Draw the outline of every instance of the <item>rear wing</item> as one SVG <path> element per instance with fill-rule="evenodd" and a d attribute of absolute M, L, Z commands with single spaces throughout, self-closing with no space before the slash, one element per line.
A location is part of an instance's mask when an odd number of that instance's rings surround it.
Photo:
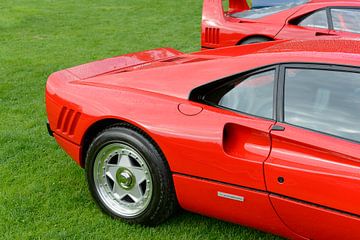
<path fill-rule="evenodd" d="M 204 0 L 203 7 L 203 20 L 212 20 L 223 21 L 224 19 L 224 15 L 223 0 Z M 251 9 L 247 2 L 247 0 L 226 0 L 228 4 L 229 8 L 228 12 L 230 13 L 235 12 L 239 12 Z"/>
<path fill-rule="evenodd" d="M 247 0 L 229 0 L 229 12 L 239 12 L 243 11 L 248 10 L 252 7 L 248 4 Z"/>

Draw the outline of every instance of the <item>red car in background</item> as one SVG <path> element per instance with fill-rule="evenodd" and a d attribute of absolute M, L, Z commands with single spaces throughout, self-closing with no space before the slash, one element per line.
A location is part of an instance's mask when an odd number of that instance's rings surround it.
<path fill-rule="evenodd" d="M 85 170 L 90 192 L 102 210 L 114 217 L 132 223 L 156 225 L 164 221 L 175 211 L 177 204 L 189 211 L 259 229 L 293 239 L 360 239 L 360 42 L 353 40 L 301 40 L 295 41 L 278 41 L 219 49 L 187 54 L 171 49 L 160 49 L 125 55 L 86 64 L 56 72 L 49 77 L 46 88 L 46 102 L 49 132 L 63 149 Z"/>
<path fill-rule="evenodd" d="M 324 36 L 355 38 L 360 38 L 360 2 L 357 0 L 348 1 L 330 0 L 293 0 L 289 2 L 285 1 L 277 6 L 263 7 L 258 5 L 254 8 L 250 9 L 245 0 L 229 0 L 228 10 L 224 11 L 223 0 L 204 0 L 202 23 L 202 48 L 214 48 L 252 43 L 284 39 L 305 39 Z"/>

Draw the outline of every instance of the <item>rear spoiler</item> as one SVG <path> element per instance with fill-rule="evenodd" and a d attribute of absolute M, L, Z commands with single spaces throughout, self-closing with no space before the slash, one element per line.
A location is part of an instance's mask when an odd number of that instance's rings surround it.
<path fill-rule="evenodd" d="M 250 7 L 246 0 L 229 0 L 229 12 L 239 12 L 247 10 L 251 9 L 250 8 Z"/>
<path fill-rule="evenodd" d="M 160 60 L 164 60 L 172 58 L 183 54 L 183 53 L 174 49 L 168 48 L 161 48 L 157 49 L 151 50 L 141 52 L 128 54 L 106 59 L 93 62 L 66 69 L 70 73 L 80 79 L 85 79 L 105 74 L 119 71 L 124 70 L 128 68 L 139 66 Z"/>
<path fill-rule="evenodd" d="M 224 21 L 224 15 L 223 0 L 204 0 L 203 5 L 203 12 L 202 17 L 203 15 L 203 21 L 207 21 L 211 22 L 213 21 L 217 21 L 221 22 Z M 250 7 L 247 2 L 246 0 L 226 0 L 229 4 L 229 13 L 245 11 L 250 9 Z"/>

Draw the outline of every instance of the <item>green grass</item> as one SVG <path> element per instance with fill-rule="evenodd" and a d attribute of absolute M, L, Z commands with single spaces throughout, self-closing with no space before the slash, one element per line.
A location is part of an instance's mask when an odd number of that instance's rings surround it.
<path fill-rule="evenodd" d="M 199 50 L 201 7 L 201 0 L 105 0 L 101 1 L 87 0 L 1 0 L 0 9 L 0 231 L 1 239 L 186 239 L 275 239 L 277 238 L 254 230 L 185 212 L 181 212 L 164 224 L 156 228 L 146 228 L 138 226 L 130 226 L 119 221 L 112 220 L 98 209 L 87 190 L 83 171 L 58 147 L 53 138 L 48 137 L 44 124 L 46 120 L 44 100 L 44 89 L 47 76 L 57 70 L 90 61 L 136 51 L 160 47 L 169 46 L 188 52 Z"/>

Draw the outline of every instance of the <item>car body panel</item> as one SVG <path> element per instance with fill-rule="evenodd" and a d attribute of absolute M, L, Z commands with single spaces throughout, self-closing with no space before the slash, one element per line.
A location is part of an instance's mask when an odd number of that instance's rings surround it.
<path fill-rule="evenodd" d="M 324 143 L 306 141 L 313 133 L 307 135 L 297 128 L 292 130 L 288 125 L 283 133 L 270 131 L 275 124 L 280 125 L 275 120 L 256 117 L 200 103 L 189 99 L 193 90 L 218 80 L 264 68 L 273 67 L 283 63 L 321 63 L 331 65 L 341 65 L 360 66 L 360 43 L 354 40 L 329 40 L 283 41 L 204 51 L 191 54 L 184 54 L 174 50 L 165 49 L 149 51 L 153 53 L 166 51 L 165 54 L 153 54 L 148 58 L 140 60 L 132 60 L 128 57 L 149 56 L 141 53 L 133 54 L 117 57 L 115 61 L 100 61 L 56 72 L 48 78 L 46 90 L 46 105 L 50 127 L 58 143 L 79 165 L 84 166 L 84 155 L 88 138 L 94 137 L 92 130 L 98 123 L 126 122 L 140 129 L 154 140 L 164 155 L 174 176 L 176 191 L 181 206 L 188 210 L 229 221 L 254 227 L 290 238 L 297 239 L 307 238 L 311 222 L 300 229 L 296 222 L 297 215 L 288 214 L 291 205 L 303 200 L 309 208 L 314 204 L 326 209 L 326 213 L 316 210 L 323 217 L 330 211 L 334 219 L 340 218 L 359 229 L 359 209 L 355 206 L 360 194 L 357 190 L 358 172 L 358 149 L 352 150 L 359 145 L 332 137 L 320 135 Z M 216 191 L 245 197 L 245 205 L 230 199 L 225 199 L 216 195 Z M 284 190 L 285 185 L 279 186 L 276 179 L 281 175 L 292 184 Z M 275 202 L 273 195 L 289 198 L 291 202 Z M 347 191 L 347 195 L 332 196 L 333 189 Z M 307 158 L 306 165 L 297 163 L 299 156 Z M 261 213 L 269 221 L 258 221 Z M 349 213 L 353 214 L 351 219 L 341 218 Z M 315 187 L 309 191 L 306 186 L 311 184 Z M 353 234 L 360 234 L 357 230 L 351 230 Z M 288 149 L 284 154 L 283 147 Z"/>
<path fill-rule="evenodd" d="M 173 133 L 169 136 L 162 138 L 158 138 L 158 143 L 168 158 L 169 164 L 173 172 L 214 180 L 226 183 L 232 184 L 265 190 L 265 183 L 263 180 L 263 164 L 270 152 L 270 130 L 274 122 L 270 120 L 252 118 L 222 111 L 215 108 L 205 108 L 200 114 L 193 117 L 177 115 L 175 124 L 169 127 Z M 225 137 L 226 131 L 233 131 Z M 239 135 L 240 131 L 245 134 Z"/>
<path fill-rule="evenodd" d="M 347 240 L 358 239 L 360 222 L 359 217 L 354 216 L 347 214 L 341 213 L 310 204 L 295 201 L 274 195 L 270 195 L 271 202 L 281 218 L 291 230 L 308 239 L 317 239 L 321 240 L 334 239 L 342 239 Z"/>
<path fill-rule="evenodd" d="M 232 13 L 246 10 L 244 7 L 235 9 L 231 7 L 228 12 L 224 12 L 222 5 L 222 0 L 204 0 L 202 23 L 202 35 L 201 40 L 203 49 L 224 47 L 241 44 L 241 42 L 251 37 L 264 37 L 270 40 L 310 39 L 325 36 L 331 36 L 335 38 L 343 37 L 360 39 L 359 34 L 341 32 L 337 31 L 330 32 L 321 28 L 306 28 L 291 24 L 291 21 L 302 16 L 320 9 L 325 9 L 331 6 L 337 7 L 339 6 L 346 7 L 350 6 L 360 8 L 360 3 L 356 1 L 315 1 L 313 0 L 308 3 L 301 5 L 264 17 L 256 19 L 244 19 L 232 17 Z"/>
<path fill-rule="evenodd" d="M 259 19 L 240 19 L 232 17 L 229 15 L 224 15 L 224 11 L 222 7 L 222 0 L 205 0 L 203 8 L 202 25 L 202 35 L 201 39 L 202 43 L 202 47 L 211 48 L 223 47 L 236 45 L 241 40 L 249 36 L 255 36 L 260 34 L 269 38 L 274 38 L 282 28 L 286 22 L 287 17 L 291 15 L 297 11 L 297 8 L 278 13 L 282 16 L 272 15 Z M 236 11 L 236 10 L 230 8 L 230 11 Z"/>
<path fill-rule="evenodd" d="M 211 217 L 259 229 L 281 235 L 291 239 L 305 239 L 291 231 L 279 218 L 274 211 L 267 193 L 224 184 L 177 174 L 173 177 L 179 203 L 181 207 L 190 211 Z M 223 194 L 225 196 L 218 196 Z M 227 199 L 226 195 L 229 195 Z"/>
<path fill-rule="evenodd" d="M 72 136 L 61 130 L 55 128 L 55 135 L 60 134 L 71 141 L 81 143 L 83 140 L 83 136 L 91 124 L 104 118 L 124 120 L 146 130 L 151 137 L 156 141 L 169 160 L 169 164 L 172 171 L 216 180 L 234 184 L 257 188 L 265 190 L 265 184 L 263 178 L 263 162 L 267 157 L 270 151 L 270 138 L 269 134 L 273 121 L 261 120 L 251 117 L 220 111 L 216 108 L 210 109 L 205 109 L 199 114 L 195 116 L 188 116 L 178 111 L 178 104 L 194 104 L 182 99 L 175 99 L 163 97 L 159 99 L 157 95 L 142 91 L 135 92 L 128 89 L 106 89 L 102 91 L 93 87 L 89 92 L 89 86 L 83 86 L 79 85 L 78 90 L 85 93 L 80 97 L 87 100 L 87 104 L 82 104 L 81 108 L 71 104 L 63 103 L 64 106 L 55 106 L 51 103 L 53 98 L 62 103 L 56 96 L 48 97 L 48 107 L 57 111 L 55 120 L 49 115 L 50 126 L 54 126 L 61 114 L 61 109 L 65 106 L 75 112 L 81 112 L 81 118 L 76 125 L 76 134 Z M 243 143 L 247 148 L 238 153 L 229 155 L 225 153 L 222 146 L 223 133 L 226 123 L 233 123 L 247 127 L 249 132 L 248 137 L 253 137 L 253 142 L 246 142 L 239 140 L 239 144 Z M 165 115 L 153 114 L 154 109 L 161 109 Z M 100 97 L 102 103 L 99 107 L 98 99 L 92 98 L 95 94 Z M 141 108 L 133 110 L 133 104 L 141 104 Z M 72 102 L 80 100 L 72 96 Z M 222 162 L 227 166 L 219 165 L 218 161 Z M 164 116 L 168 120 L 164 124 Z M 188 128 L 189 124 L 195 128 Z M 124 104 L 124 98 L 128 100 Z M 76 154 L 75 160 L 79 158 Z M 204 125 L 204 121 L 209 123 Z"/>
<path fill-rule="evenodd" d="M 305 27 L 294 25 L 290 23 L 291 21 L 307 14 L 321 10 L 325 10 L 330 8 L 343 7 L 353 7 L 360 8 L 360 3 L 356 2 L 348 3 L 350 2 L 336 1 L 332 1 L 329 5 L 325 5 L 321 3 L 317 4 L 307 5 L 301 8 L 288 18 L 286 23 L 279 33 L 276 36 L 277 39 L 309 39 L 318 37 L 325 36 L 331 37 L 335 39 L 339 37 L 355 38 L 356 39 L 360 38 L 360 35 L 355 33 L 345 32 L 328 29 L 317 28 L 313 27 Z"/>
<path fill-rule="evenodd" d="M 360 183 L 360 153 L 359 144 L 329 136 L 286 124 L 278 123 L 279 126 L 283 126 L 286 130 L 272 132 L 272 151 L 270 157 L 265 164 L 265 172 L 267 187 L 268 191 L 295 199 L 298 199 L 341 211 L 360 215 L 360 206 L 357 204 L 360 200 L 360 190 L 358 187 Z M 278 177 L 284 177 L 284 183 L 278 183 Z"/>

